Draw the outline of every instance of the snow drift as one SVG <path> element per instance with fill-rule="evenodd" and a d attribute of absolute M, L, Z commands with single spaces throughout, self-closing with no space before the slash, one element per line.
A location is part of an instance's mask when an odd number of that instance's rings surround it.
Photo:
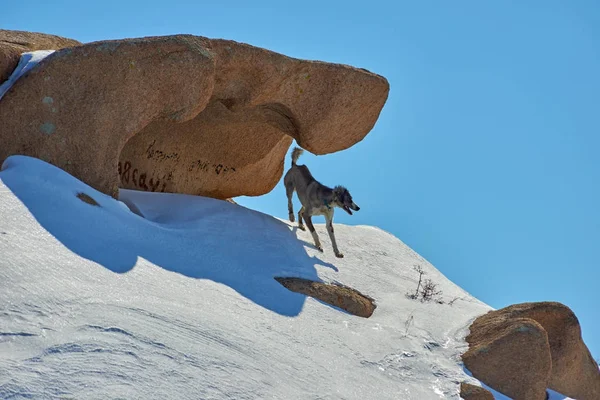
<path fill-rule="evenodd" d="M 96 191 L 56 167 L 32 158 L 16 155 L 5 160 L 0 179 L 0 398 L 81 398 L 244 399 L 267 398 L 290 399 L 458 399 L 460 381 L 479 384 L 461 368 L 460 355 L 468 348 L 463 338 L 472 319 L 491 309 L 446 279 L 438 270 L 392 235 L 373 227 L 336 225 L 336 235 L 347 256 L 340 261 L 330 252 L 321 253 L 312 246 L 310 234 L 272 217 L 224 201 L 185 195 L 122 191 L 122 203 Z M 284 276 L 344 284 L 374 298 L 378 305 L 371 318 L 360 318 L 306 296 L 287 290 L 273 278 Z M 405 295 L 415 290 L 418 277 L 412 267 L 418 263 L 442 291 L 443 304 L 411 300 Z M 323 225 L 316 225 L 326 250 L 331 248 Z M 84 193 L 98 202 L 98 207 L 79 200 L 78 193 Z M 125 203 L 137 206 L 145 218 L 130 212 Z"/>

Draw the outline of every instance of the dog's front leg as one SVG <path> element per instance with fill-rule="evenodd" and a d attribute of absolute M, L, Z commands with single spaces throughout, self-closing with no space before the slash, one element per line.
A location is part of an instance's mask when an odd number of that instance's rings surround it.
<path fill-rule="evenodd" d="M 345 257 L 344 256 L 339 250 L 336 241 L 334 233 L 334 230 L 332 222 L 333 215 L 329 213 L 325 215 L 326 221 L 326 225 L 332 244 L 334 252 L 336 257 L 341 258 Z"/>
<path fill-rule="evenodd" d="M 316 232 L 313 224 L 311 215 L 305 210 L 304 214 L 303 216 L 307 226 L 313 237 L 315 244 L 315 245 L 319 251 L 323 252 L 323 249 L 318 236 Z"/>

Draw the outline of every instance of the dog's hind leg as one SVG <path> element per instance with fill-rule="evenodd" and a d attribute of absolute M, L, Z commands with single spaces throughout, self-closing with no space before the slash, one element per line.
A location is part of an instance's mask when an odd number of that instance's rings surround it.
<path fill-rule="evenodd" d="M 294 187 L 291 183 L 285 182 L 286 194 L 288 201 L 288 214 L 290 222 L 294 222 L 295 221 L 293 209 L 292 196 L 294 191 Z"/>
<path fill-rule="evenodd" d="M 303 216 L 307 226 L 313 237 L 315 245 L 319 251 L 323 252 L 323 249 L 318 236 L 315 230 L 314 226 L 312 222 L 312 219 L 308 212 L 307 213 L 305 209 Z"/>
<path fill-rule="evenodd" d="M 304 231 L 306 229 L 303 224 L 303 218 L 302 216 L 304 212 L 305 208 L 302 206 L 298 213 L 298 228 Z"/>
<path fill-rule="evenodd" d="M 344 256 L 339 250 L 336 241 L 334 233 L 334 230 L 332 222 L 333 215 L 327 214 L 325 214 L 326 222 L 326 227 L 330 237 L 332 244 L 333 249 L 336 257 L 341 258 L 345 257 Z"/>

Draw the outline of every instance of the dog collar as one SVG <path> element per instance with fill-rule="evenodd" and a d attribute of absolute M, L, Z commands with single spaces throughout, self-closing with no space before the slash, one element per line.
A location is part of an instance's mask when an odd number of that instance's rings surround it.
<path fill-rule="evenodd" d="M 328 208 L 326 209 L 329 209 L 330 211 L 331 207 L 326 200 L 323 200 L 323 204 Z"/>

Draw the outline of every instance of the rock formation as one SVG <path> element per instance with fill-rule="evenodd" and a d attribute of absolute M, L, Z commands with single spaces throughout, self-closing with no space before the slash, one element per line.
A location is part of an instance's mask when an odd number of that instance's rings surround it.
<path fill-rule="evenodd" d="M 271 191 L 283 174 L 285 153 L 294 138 L 305 149 L 317 154 L 325 154 L 346 149 L 361 140 L 373 127 L 387 98 L 389 86 L 384 78 L 364 70 L 342 65 L 300 60 L 241 43 L 186 35 L 178 35 L 90 43 L 56 51 L 19 80 L 0 102 L 0 163 L 9 155 L 22 154 L 40 158 L 61 168 L 100 191 L 116 197 L 119 187 L 143 190 L 203 195 L 223 199 L 244 195 L 259 195 Z"/>
<path fill-rule="evenodd" d="M 470 328 L 470 334 L 466 337 L 471 348 L 462 356 L 465 365 L 475 377 L 495 389 L 517 400 L 523 399 L 540 400 L 546 399 L 545 389 L 549 388 L 570 397 L 582 400 L 600 399 L 600 372 L 590 353 L 582 339 L 580 326 L 577 318 L 569 308 L 559 303 L 551 302 L 518 304 L 485 314 L 474 321 Z"/>

